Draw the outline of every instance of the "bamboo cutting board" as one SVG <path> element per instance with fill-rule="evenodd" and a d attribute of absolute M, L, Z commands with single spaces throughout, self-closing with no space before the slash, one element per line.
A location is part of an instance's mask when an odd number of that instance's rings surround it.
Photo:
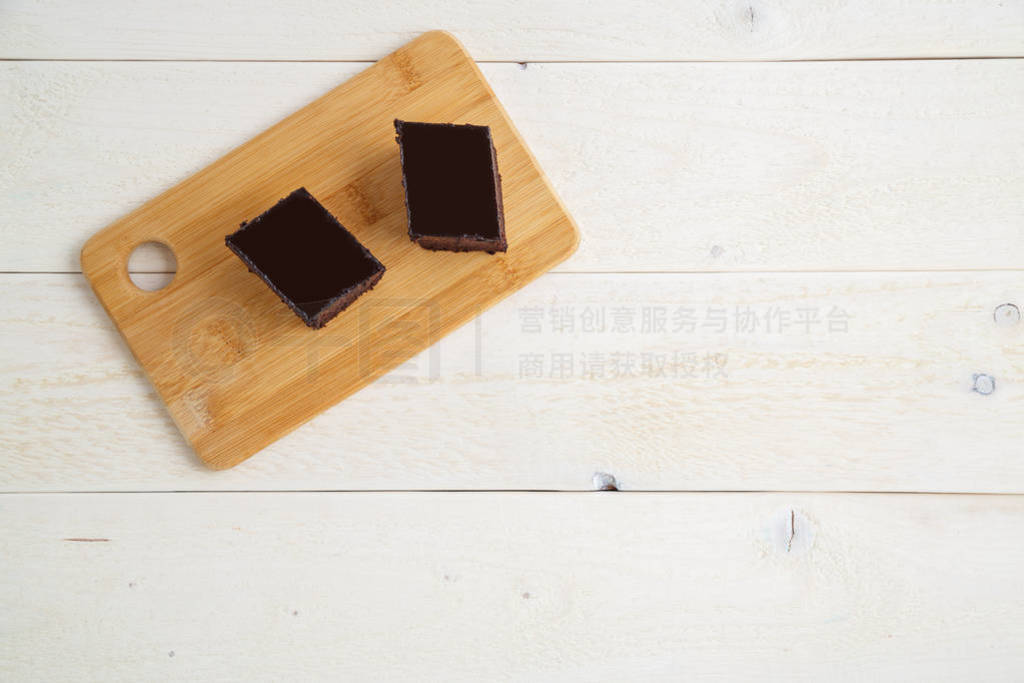
<path fill-rule="evenodd" d="M 183 435 L 206 464 L 219 469 L 235 465 L 321 412 L 389 371 L 572 254 L 579 240 L 575 226 L 472 59 L 450 34 L 428 32 L 92 237 L 81 250 L 82 271 L 167 406 Z M 502 180 L 508 247 L 506 254 L 432 252 L 415 245 L 409 239 L 393 119 L 491 125 Z M 308 188 L 388 269 L 380 283 L 321 330 L 311 330 L 225 247 L 223 237 L 300 186 Z M 129 279 L 126 263 L 133 248 L 149 240 L 167 244 L 177 257 L 178 272 L 166 288 L 153 292 L 141 291 Z"/>

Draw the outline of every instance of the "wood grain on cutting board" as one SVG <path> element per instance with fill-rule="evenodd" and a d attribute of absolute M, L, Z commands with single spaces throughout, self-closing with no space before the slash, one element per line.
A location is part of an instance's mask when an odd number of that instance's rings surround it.
<path fill-rule="evenodd" d="M 451 35 L 433 31 L 417 39 L 93 237 L 82 250 L 82 268 L 97 295 L 160 394 L 182 432 L 203 461 L 216 469 L 232 466 L 396 366 L 568 256 L 579 242 L 577 230 L 471 58 Z M 389 268 L 379 285 L 321 331 L 310 331 L 223 246 L 223 236 L 299 186 L 305 186 Z M 393 118 L 491 125 L 502 180 L 509 251 L 505 255 L 461 254 L 426 251 L 408 241 L 398 155 L 392 125 Z M 130 281 L 125 263 L 131 250 L 145 241 L 165 242 L 177 256 L 178 273 L 167 289 L 143 293 Z"/>

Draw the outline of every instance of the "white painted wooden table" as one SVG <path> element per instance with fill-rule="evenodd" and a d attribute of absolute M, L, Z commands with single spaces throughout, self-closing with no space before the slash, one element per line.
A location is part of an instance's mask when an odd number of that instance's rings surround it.
<path fill-rule="evenodd" d="M 653 2 L 343 2 L 283 0 L 155 3 L 5 0 L 0 9 L 0 490 L 0 680 L 159 680 L 1022 680 L 1024 669 L 1024 322 L 1024 1 L 1008 0 Z M 77 254 L 86 237 L 425 29 L 451 29 L 473 53 L 581 226 L 583 241 L 575 258 L 408 364 L 232 471 L 208 472 L 193 457 L 79 274 Z M 161 277 L 168 264 L 145 256 L 133 265 L 140 279 Z M 614 479 L 620 492 L 593 492 Z"/>

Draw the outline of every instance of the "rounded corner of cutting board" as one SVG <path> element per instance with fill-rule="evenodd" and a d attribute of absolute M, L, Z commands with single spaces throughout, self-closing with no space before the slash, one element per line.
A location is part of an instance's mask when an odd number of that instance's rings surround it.
<path fill-rule="evenodd" d="M 207 469 L 214 471 L 224 471 L 232 468 L 246 460 L 259 451 L 255 451 L 234 457 L 226 457 L 215 454 L 210 454 L 197 448 L 192 444 L 193 448 L 198 458 Z"/>
<path fill-rule="evenodd" d="M 567 220 L 569 236 L 571 241 L 565 250 L 559 262 L 563 262 L 573 256 L 578 249 L 581 241 L 581 233 L 575 221 L 562 205 L 562 210 Z"/>
<path fill-rule="evenodd" d="M 472 59 L 462 42 L 452 33 L 446 30 L 440 29 L 434 29 L 421 34 L 414 42 L 433 43 L 439 45 L 446 45 L 455 47 L 461 53 L 470 59 Z"/>
<path fill-rule="evenodd" d="M 101 230 L 90 237 L 82 246 L 79 255 L 80 266 L 84 276 L 91 282 L 96 272 L 102 265 L 101 247 L 100 245 L 107 230 Z"/>

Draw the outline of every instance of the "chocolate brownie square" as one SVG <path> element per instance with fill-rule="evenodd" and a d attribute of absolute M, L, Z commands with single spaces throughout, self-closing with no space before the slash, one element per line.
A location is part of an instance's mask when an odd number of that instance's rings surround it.
<path fill-rule="evenodd" d="M 408 122 L 395 119 L 396 139 L 400 148 L 407 212 L 409 237 L 426 249 L 462 251 L 480 250 L 492 253 L 507 250 L 500 180 L 490 127 L 466 124 Z"/>
<path fill-rule="evenodd" d="M 257 217 L 242 224 L 240 229 L 225 238 L 226 245 L 257 275 L 311 328 L 320 328 L 378 282 L 386 268 L 304 188 L 299 188 Z"/>

